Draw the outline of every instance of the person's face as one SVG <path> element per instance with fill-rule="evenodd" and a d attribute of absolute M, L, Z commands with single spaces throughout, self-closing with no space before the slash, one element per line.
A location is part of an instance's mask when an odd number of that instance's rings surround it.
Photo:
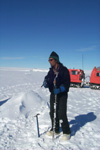
<path fill-rule="evenodd" d="M 49 58 L 49 62 L 51 66 L 52 67 L 56 66 L 57 62 L 55 59 L 51 58 Z"/>

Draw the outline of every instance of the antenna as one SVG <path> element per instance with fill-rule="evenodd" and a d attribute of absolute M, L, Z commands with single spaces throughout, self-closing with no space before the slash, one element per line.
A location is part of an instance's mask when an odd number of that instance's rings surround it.
<path fill-rule="evenodd" d="M 84 70 L 84 58 L 82 53 L 82 70 Z"/>

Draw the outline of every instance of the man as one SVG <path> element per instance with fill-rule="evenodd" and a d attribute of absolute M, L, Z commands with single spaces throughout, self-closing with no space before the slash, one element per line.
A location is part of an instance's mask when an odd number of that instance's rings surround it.
<path fill-rule="evenodd" d="M 59 62 L 59 58 L 58 54 L 53 51 L 50 55 L 49 60 L 49 64 L 50 62 L 51 67 L 47 75 L 44 80 L 43 85 L 45 88 L 49 88 L 50 93 L 51 91 L 50 98 L 50 115 L 52 126 L 51 130 L 47 132 L 47 135 L 51 136 L 53 135 L 54 115 L 54 107 L 55 99 L 55 95 L 57 95 L 57 100 L 56 111 L 56 115 L 55 130 L 55 134 L 59 134 L 59 123 L 60 119 L 62 122 L 61 124 L 63 133 L 62 140 L 68 140 L 70 137 L 70 129 L 66 113 L 67 109 L 67 101 L 68 93 L 70 85 L 70 77 L 68 69 Z M 54 80 L 56 76 L 56 81 L 54 81 Z M 56 89 L 54 86 L 56 83 Z"/>

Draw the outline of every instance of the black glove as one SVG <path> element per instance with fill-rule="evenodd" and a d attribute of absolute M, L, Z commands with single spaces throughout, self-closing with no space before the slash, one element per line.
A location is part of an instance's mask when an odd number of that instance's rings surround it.
<path fill-rule="evenodd" d="M 44 87 L 47 88 L 48 88 L 48 85 L 46 79 L 44 79 L 43 84 Z"/>

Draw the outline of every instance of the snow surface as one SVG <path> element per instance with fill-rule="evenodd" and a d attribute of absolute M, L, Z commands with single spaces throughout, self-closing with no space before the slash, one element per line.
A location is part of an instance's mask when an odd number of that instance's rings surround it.
<path fill-rule="evenodd" d="M 0 150 L 43 150 L 41 149 L 48 150 L 100 150 L 100 129 L 99 125 L 100 121 L 100 90 L 93 90 L 86 86 L 83 88 L 70 88 L 68 100 L 68 111 L 67 111 L 69 122 L 71 129 L 71 139 L 65 142 L 61 142 L 60 138 L 63 132 L 57 137 L 53 140 L 47 137 L 45 133 L 50 129 L 51 125 L 49 114 L 49 98 L 50 94 L 48 89 L 41 87 L 44 77 L 47 73 L 47 70 L 32 69 L 0 68 L 0 126 Z M 38 138 L 37 134 L 36 117 L 34 117 L 37 113 L 41 114 L 38 117 L 39 120 L 40 138 Z M 87 71 L 88 75 L 90 73 Z"/>

